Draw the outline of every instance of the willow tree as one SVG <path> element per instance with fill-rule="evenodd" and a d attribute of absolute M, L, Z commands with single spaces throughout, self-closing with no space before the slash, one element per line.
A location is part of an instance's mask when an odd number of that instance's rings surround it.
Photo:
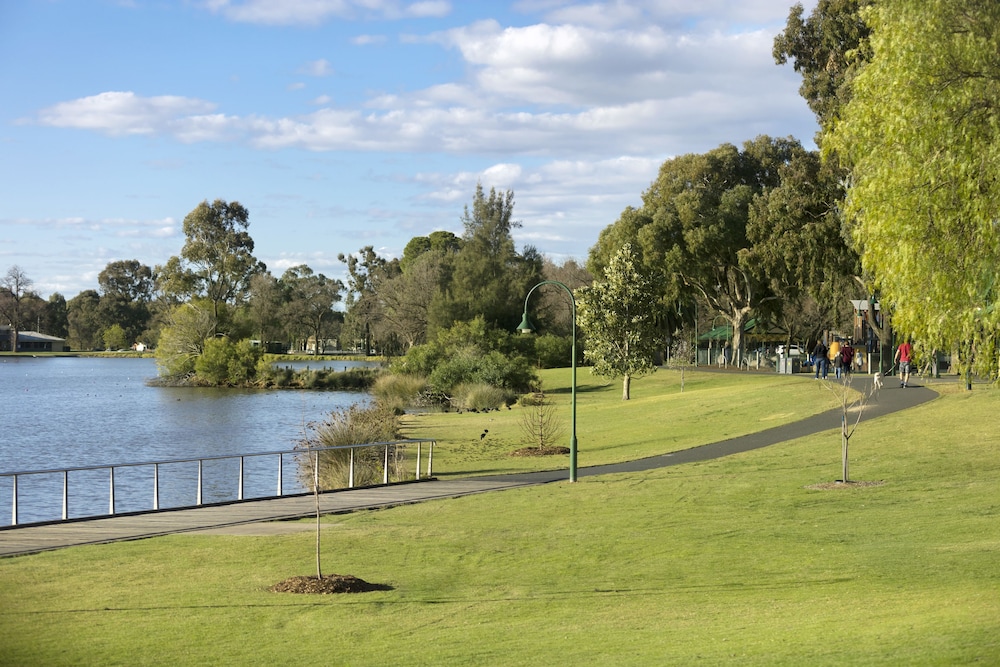
<path fill-rule="evenodd" d="M 585 356 L 593 364 L 592 373 L 607 378 L 623 377 L 622 400 L 630 400 L 631 378 L 655 371 L 654 358 L 658 346 L 655 310 L 649 306 L 658 299 L 661 291 L 652 275 L 643 270 L 641 256 L 630 243 L 625 243 L 611 259 L 603 273 L 603 277 L 591 286 L 577 289 L 579 300 L 579 323 L 586 336 Z"/>
<path fill-rule="evenodd" d="M 993 0 L 883 0 L 863 13 L 871 28 L 872 59 L 854 81 L 852 96 L 824 147 L 844 159 L 852 171 L 846 211 L 856 222 L 853 232 L 866 271 L 892 313 L 896 327 L 931 348 L 963 350 L 962 365 L 994 377 L 1000 370 L 1000 317 L 996 266 L 1000 265 L 1000 93 L 1000 5 Z"/>

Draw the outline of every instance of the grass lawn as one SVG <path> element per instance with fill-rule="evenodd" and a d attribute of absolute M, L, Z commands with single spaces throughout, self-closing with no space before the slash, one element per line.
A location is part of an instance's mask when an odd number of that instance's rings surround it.
<path fill-rule="evenodd" d="M 592 375 L 588 369 L 578 370 L 577 410 L 579 463 L 581 467 L 633 460 L 743 435 L 804 418 L 838 406 L 836 397 L 805 374 L 791 378 L 775 374 L 726 373 L 685 371 L 683 378 L 679 370 L 664 370 L 633 380 L 630 402 L 621 401 L 621 382 L 607 382 Z M 434 471 L 440 477 L 505 473 L 568 467 L 568 456 L 512 457 L 510 453 L 529 444 L 519 426 L 526 409 L 516 406 L 487 413 L 427 413 L 407 416 L 404 421 L 405 437 L 436 439 Z M 566 425 L 563 437 L 554 444 L 569 446 L 570 369 L 541 370 L 542 387 Z"/>
<path fill-rule="evenodd" d="M 1000 392 L 983 388 L 967 394 L 946 386 L 941 398 L 919 408 L 862 424 L 852 441 L 852 476 L 882 485 L 824 490 L 812 487 L 840 476 L 840 433 L 833 431 L 724 459 L 632 475 L 617 475 L 326 518 L 324 526 L 324 569 L 393 586 L 391 591 L 339 596 L 300 596 L 267 592 L 267 586 L 292 575 L 314 573 L 312 533 L 257 537 L 185 535 L 71 549 L 0 560 L 0 665 L 116 664 L 351 665 L 656 665 L 670 664 L 889 665 L 1000 664 L 1000 459 L 995 424 Z M 612 452 L 616 433 L 641 433 L 639 426 L 621 423 L 604 431 Z M 653 393 L 636 387 L 636 400 L 652 400 Z M 672 419 L 663 419 L 660 429 L 672 431 Z"/>

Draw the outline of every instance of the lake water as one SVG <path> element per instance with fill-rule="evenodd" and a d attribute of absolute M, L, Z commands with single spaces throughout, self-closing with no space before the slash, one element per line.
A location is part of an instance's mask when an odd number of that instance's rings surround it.
<path fill-rule="evenodd" d="M 69 357 L 28 357 L 0 356 L 0 473 L 242 454 L 292 449 L 311 423 L 322 421 L 331 411 L 368 399 L 365 393 L 156 387 L 146 385 L 158 373 L 153 359 Z M 32 475 L 18 478 L 18 523 L 60 519 L 62 510 L 62 475 Z M 70 473 L 69 517 L 107 514 L 109 503 L 109 472 L 105 470 Z M 152 467 L 116 469 L 115 474 L 116 512 L 134 511 L 152 508 Z M 160 470 L 160 508 L 194 504 L 198 464 L 173 464 Z M 236 499 L 239 461 L 205 462 L 203 502 L 216 502 Z M 276 493 L 277 457 L 247 458 L 244 473 L 244 498 Z M 13 480 L 0 476 L 0 526 L 11 523 Z M 290 494 L 306 490 L 299 485 L 294 457 L 285 456 L 283 491 Z M 376 365 L 365 362 L 330 362 L 337 371 L 344 365 Z M 321 368 L 324 362 L 296 363 L 291 366 Z"/>

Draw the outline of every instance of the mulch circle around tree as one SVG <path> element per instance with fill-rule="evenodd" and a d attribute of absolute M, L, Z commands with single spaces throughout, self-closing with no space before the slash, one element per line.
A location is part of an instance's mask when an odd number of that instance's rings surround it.
<path fill-rule="evenodd" d="M 366 592 L 394 590 L 392 586 L 367 582 L 362 579 L 349 575 L 330 574 L 323 576 L 321 580 L 314 576 L 298 576 L 289 578 L 274 585 L 268 589 L 272 592 L 284 593 L 313 594 L 361 593 Z"/>
<path fill-rule="evenodd" d="M 548 446 L 544 447 L 527 447 L 516 450 L 509 455 L 519 457 L 534 457 L 543 456 L 562 455 L 569 454 L 570 449 L 563 446 Z"/>
<path fill-rule="evenodd" d="M 885 484 L 885 480 L 869 481 L 852 481 L 845 482 L 838 480 L 837 481 L 829 482 L 806 486 L 805 488 L 815 490 L 831 490 L 838 489 L 861 488 L 881 486 Z"/>

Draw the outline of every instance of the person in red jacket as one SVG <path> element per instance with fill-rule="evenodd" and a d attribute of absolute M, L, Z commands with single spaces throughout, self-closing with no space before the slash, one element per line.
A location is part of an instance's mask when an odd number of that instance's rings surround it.
<path fill-rule="evenodd" d="M 900 387 L 903 388 L 907 387 L 911 370 L 912 352 L 912 346 L 908 338 L 898 346 L 895 354 L 894 363 L 899 363 L 900 383 Z"/>

